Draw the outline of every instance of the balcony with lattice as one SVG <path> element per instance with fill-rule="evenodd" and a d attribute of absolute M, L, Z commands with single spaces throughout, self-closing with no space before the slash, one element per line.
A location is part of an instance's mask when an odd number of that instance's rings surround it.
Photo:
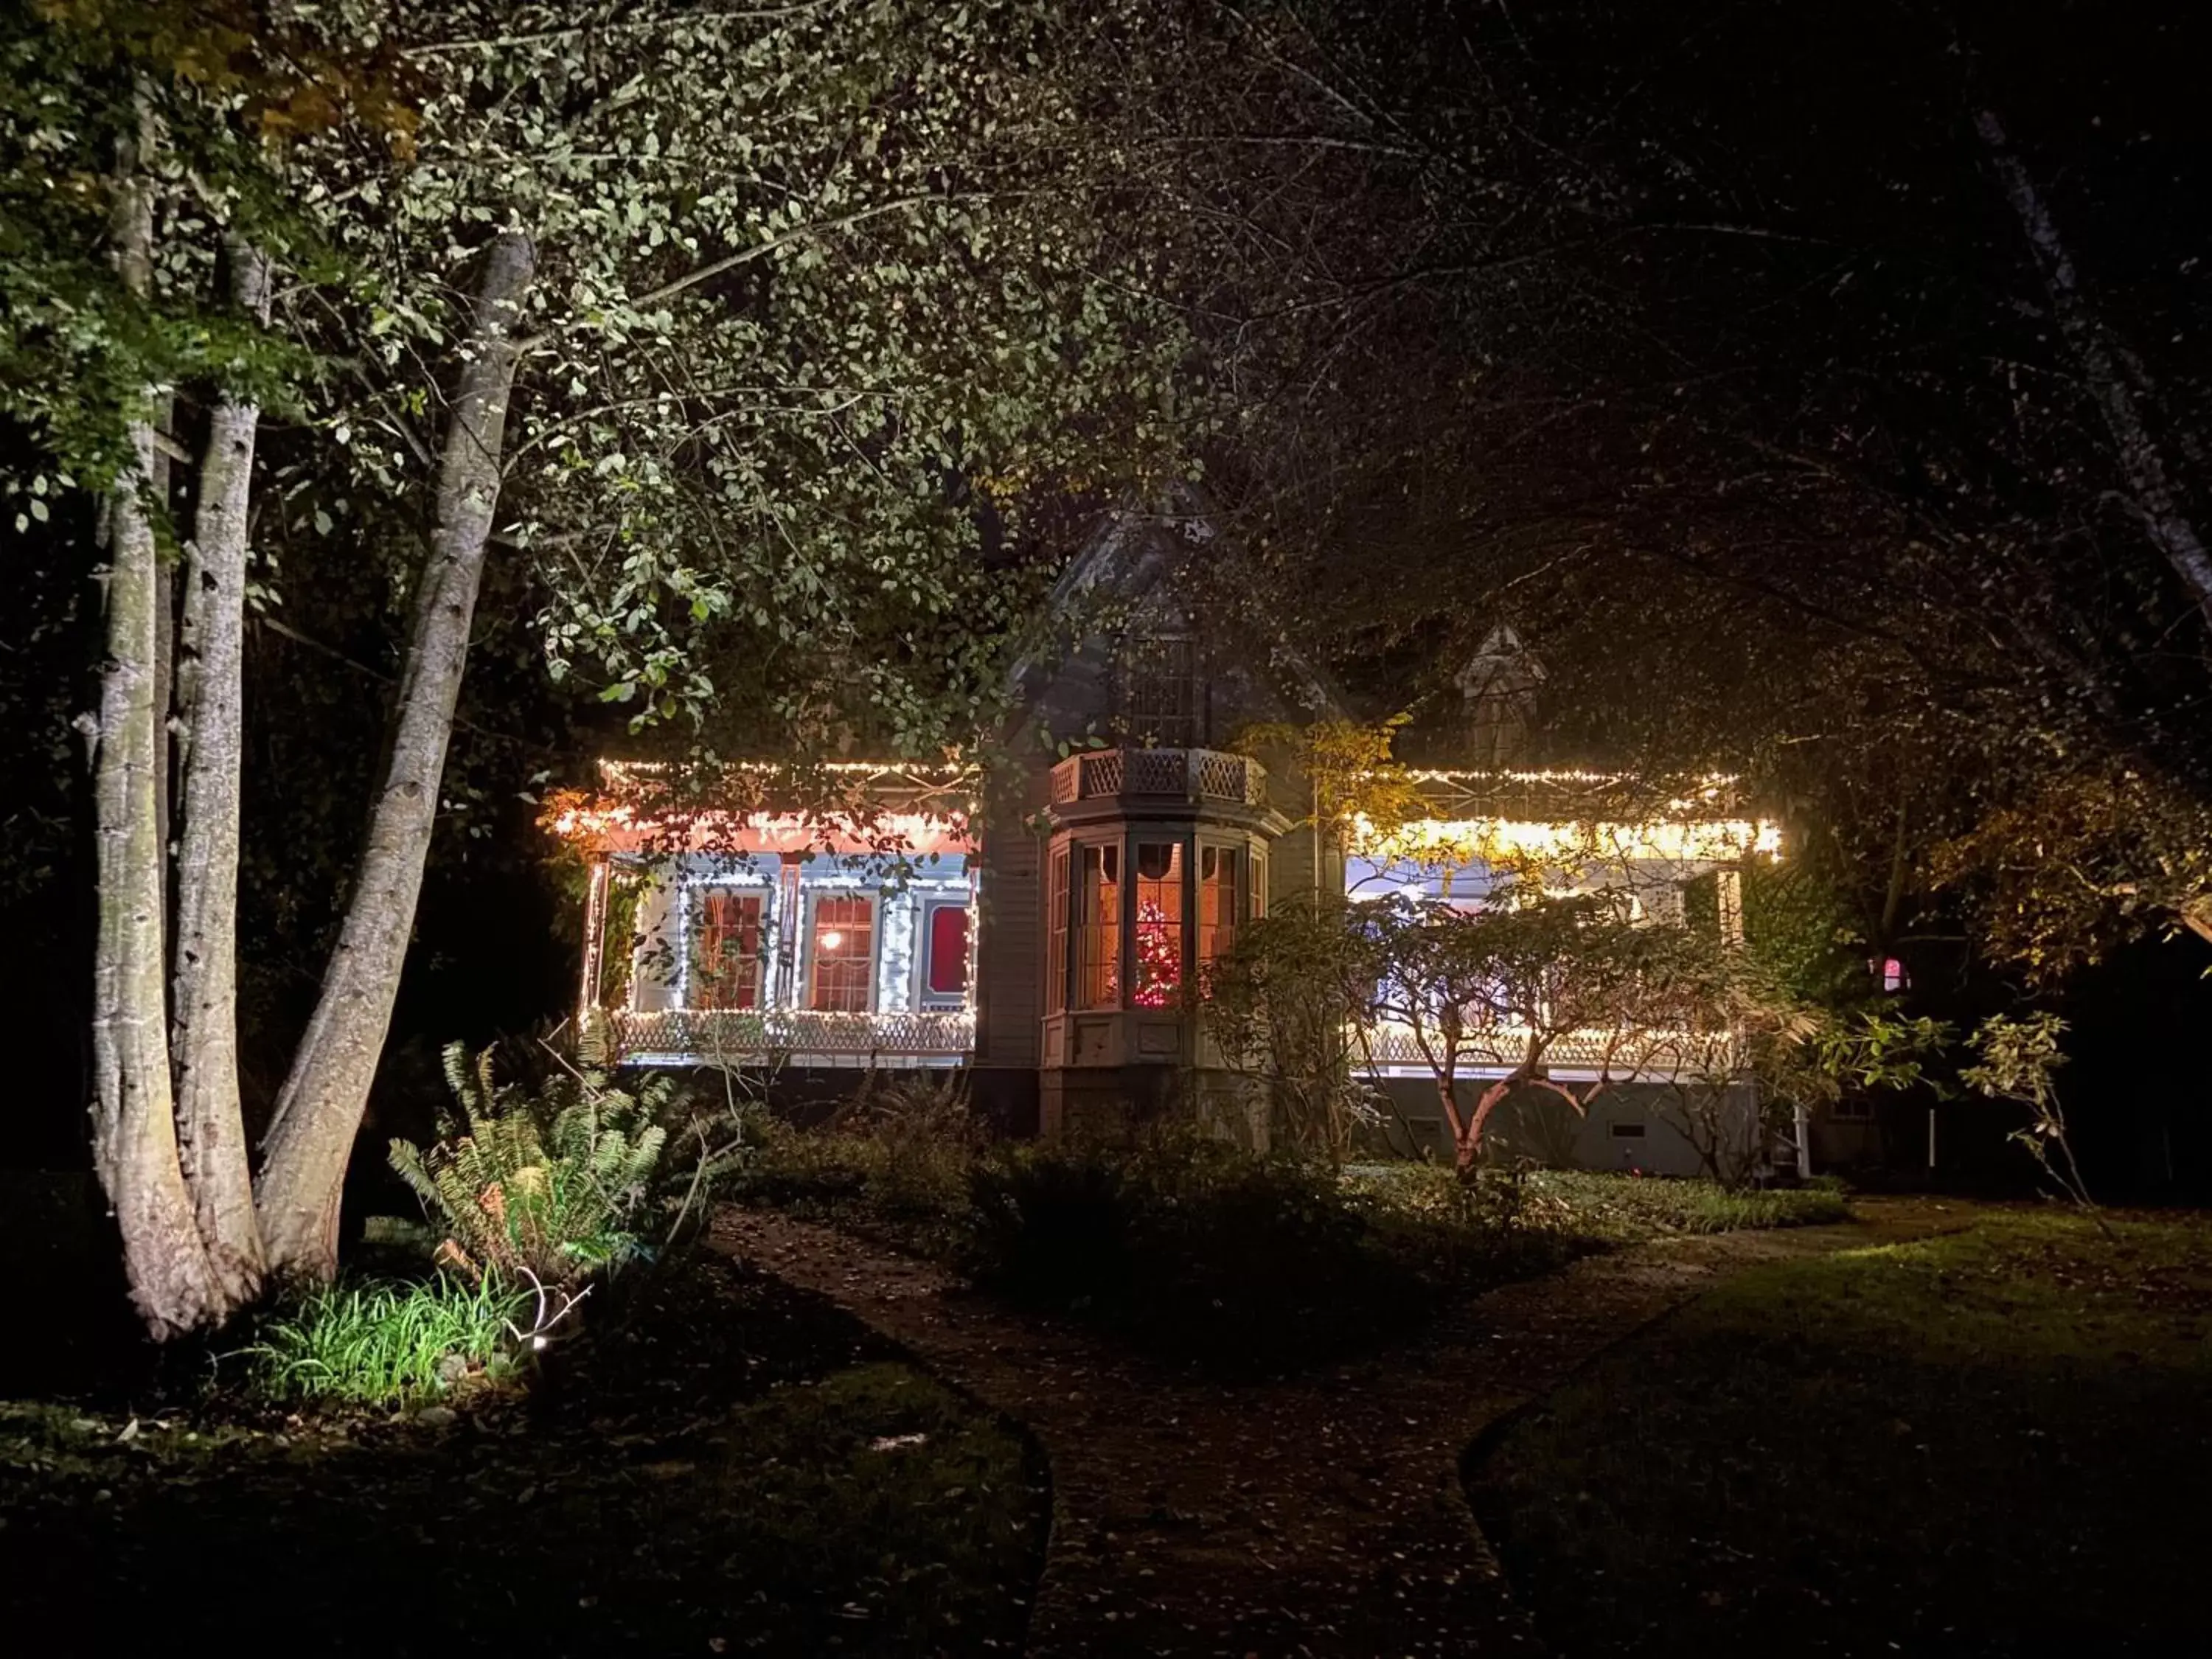
<path fill-rule="evenodd" d="M 1260 763 L 1246 756 L 1203 748 L 1128 748 L 1078 751 L 1054 767 L 1051 780 L 1051 800 L 1055 806 L 1069 806 L 1094 800 L 1115 799 L 1154 805 L 1180 802 L 1197 806 L 1214 804 L 1260 808 L 1267 804 L 1267 775 Z"/>

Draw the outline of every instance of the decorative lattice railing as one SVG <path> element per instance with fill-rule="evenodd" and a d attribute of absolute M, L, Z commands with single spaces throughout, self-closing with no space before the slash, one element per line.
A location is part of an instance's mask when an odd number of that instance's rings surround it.
<path fill-rule="evenodd" d="M 1267 801 L 1265 769 L 1257 762 L 1243 756 L 1204 749 L 1132 748 L 1079 752 L 1056 764 L 1052 774 L 1052 799 L 1056 805 L 1105 796 L 1224 801 L 1240 805 L 1263 805 Z"/>
<path fill-rule="evenodd" d="M 1628 1036 L 1602 1031 L 1578 1031 L 1552 1039 L 1545 1052 L 1545 1064 L 1554 1068 L 1606 1068 L 1617 1076 L 1662 1074 L 1684 1076 L 1729 1069 L 1736 1057 L 1736 1046 L 1727 1031 L 1646 1031 Z M 1413 1029 L 1402 1024 L 1384 1022 L 1367 1030 L 1364 1048 L 1354 1044 L 1355 1060 L 1370 1059 L 1378 1068 L 1428 1070 L 1431 1062 Z M 1505 1028 L 1463 1032 L 1457 1059 L 1461 1070 L 1509 1068 L 1519 1065 L 1527 1054 L 1528 1036 L 1524 1030 Z"/>
<path fill-rule="evenodd" d="M 967 1010 L 852 1013 L 773 1009 L 769 1010 L 711 1010 L 610 1011 L 607 1019 L 617 1048 L 626 1055 L 682 1056 L 702 1060 L 829 1058 L 846 1060 L 958 1059 L 973 1052 L 975 1015 Z"/>

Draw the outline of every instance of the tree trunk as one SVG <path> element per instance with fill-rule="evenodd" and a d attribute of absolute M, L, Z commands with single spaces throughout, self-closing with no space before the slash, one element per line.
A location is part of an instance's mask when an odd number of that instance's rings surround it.
<path fill-rule="evenodd" d="M 236 900 L 243 739 L 242 631 L 252 473 L 259 408 L 225 393 L 212 411 L 192 538 L 187 551 L 176 679 L 181 811 L 178 837 L 171 1042 L 181 1167 L 219 1289 L 234 1308 L 251 1301 L 259 1290 L 264 1265 L 240 1101 L 236 1048 Z M 266 323 L 270 267 L 262 253 L 234 237 L 228 244 L 233 299 L 250 315 Z"/>
<path fill-rule="evenodd" d="M 513 331 L 534 272 L 534 247 L 520 231 L 496 234 L 487 252 L 441 463 L 433 534 L 395 709 L 395 726 L 386 775 L 374 805 L 360 872 L 320 996 L 278 1100 L 257 1197 L 271 1268 L 323 1278 L 335 1271 L 342 1182 L 386 1032 L 414 921 L 486 549 L 501 485 L 504 428 L 518 355 Z"/>
<path fill-rule="evenodd" d="M 111 543 L 106 596 L 106 653 L 101 669 L 94 786 L 98 907 L 92 1018 L 94 1164 L 118 1224 L 132 1300 L 156 1339 L 187 1331 L 218 1310 L 219 1302 L 179 1162 L 167 1048 L 162 943 L 164 927 L 164 833 L 157 817 L 157 550 L 147 510 L 155 455 L 152 424 L 142 419 L 130 428 L 134 464 L 118 479 L 109 507 Z M 150 263 L 152 214 L 136 147 L 126 146 L 120 161 L 112 231 L 116 263 L 126 285 L 143 295 Z"/>
<path fill-rule="evenodd" d="M 1457 1164 L 1462 1176 L 1471 1176 L 1480 1158 L 1483 1135 L 1489 1118 L 1520 1080 L 1516 1075 L 1497 1079 L 1482 1095 L 1467 1121 L 1466 1131 L 1459 1144 Z"/>
<path fill-rule="evenodd" d="M 1984 109 L 1977 117 L 1977 127 L 2042 274 L 2056 320 L 2118 448 L 2123 471 L 2147 532 L 2206 621 L 2212 628 L 2212 558 L 2173 490 L 2137 403 L 2128 368 L 2081 296 L 2076 272 L 2054 223 L 2022 161 L 2011 149 L 2003 127 L 1994 112 Z"/>

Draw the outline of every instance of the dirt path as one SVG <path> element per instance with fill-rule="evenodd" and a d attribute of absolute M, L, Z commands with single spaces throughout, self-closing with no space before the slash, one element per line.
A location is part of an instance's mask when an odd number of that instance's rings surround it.
<path fill-rule="evenodd" d="M 716 1220 L 714 1239 L 732 1253 L 841 1305 L 1037 1437 L 1049 1460 L 1054 1488 L 1053 1530 L 1030 1627 L 1031 1659 L 1105 1655 L 1391 1656 L 1540 1652 L 1468 1510 L 1456 1470 L 1463 1449 L 1498 1417 L 1555 1388 L 1569 1373 L 1623 1337 L 1744 1267 L 1942 1231 L 1965 1218 L 1963 1206 L 1876 1204 L 1850 1225 L 1672 1240 L 1578 1262 L 1554 1276 L 1492 1291 L 1442 1318 L 1418 1342 L 1327 1373 L 1275 1384 L 1222 1384 L 1131 1356 L 1079 1331 L 992 1305 L 938 1267 L 772 1212 L 728 1211 Z"/>

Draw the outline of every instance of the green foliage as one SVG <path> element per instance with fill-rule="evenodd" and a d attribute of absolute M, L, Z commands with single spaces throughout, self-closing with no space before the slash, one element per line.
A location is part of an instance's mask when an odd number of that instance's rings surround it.
<path fill-rule="evenodd" d="M 104 490 L 128 463 L 127 425 L 152 416 L 157 398 L 182 384 L 211 384 L 248 393 L 268 407 L 296 413 L 317 368 L 313 352 L 232 313 L 215 297 L 216 246 L 221 230 L 249 227 L 258 245 L 310 258 L 313 233 L 276 183 L 275 139 L 309 120 L 326 125 L 372 106 L 384 119 L 397 106 L 356 64 L 276 42 L 245 6 L 161 1 L 125 7 L 52 0 L 9 10 L 0 27 L 0 410 L 22 423 L 31 442 L 0 474 L 19 528 L 65 490 Z M 108 225 L 139 194 L 156 228 L 151 262 L 141 275 L 120 272 L 108 253 Z M 301 96 L 312 88 L 320 112 L 309 118 Z"/>
<path fill-rule="evenodd" d="M 1363 916 L 1339 896 L 1298 896 L 1285 901 L 1242 927 L 1229 950 L 1213 964 L 1200 1009 L 1206 1028 L 1230 1065 L 1267 1085 L 1280 1139 L 1307 1152 L 1340 1161 L 1349 1149 L 1355 1124 L 1370 1114 L 1370 1089 L 1354 1072 L 1359 1055 L 1356 1033 L 1369 1018 L 1381 964 Z"/>
<path fill-rule="evenodd" d="M 1759 1191 L 1732 1190 L 1711 1181 L 1626 1176 L 1566 1170 L 1505 1170 L 1485 1167 L 1471 1182 L 1436 1164 L 1361 1165 L 1347 1172 L 1347 1183 L 1380 1219 L 1431 1219 L 1482 1232 L 1510 1228 L 1590 1243 L 1630 1244 L 1666 1236 L 1828 1224 L 1850 1218 L 1842 1193 L 1825 1186 Z"/>
<path fill-rule="evenodd" d="M 1125 231 L 1127 174 L 1086 138 L 1117 109 L 1109 21 L 1030 0 L 957 8 L 866 0 L 774 8 L 702 7 L 680 0 L 577 7 L 447 0 L 369 8 L 365 24 L 406 63 L 421 113 L 407 167 L 338 131 L 301 146 L 295 161 L 338 246 L 370 277 L 326 296 L 363 374 L 333 422 L 354 493 L 420 496 L 432 483 L 415 456 L 431 386 L 418 371 L 453 346 L 459 270 L 495 227 L 518 226 L 538 248 L 543 275 L 528 298 L 532 344 L 517 388 L 501 519 L 543 585 L 542 630 L 551 671 L 645 724 L 688 717 L 760 746 L 833 753 L 858 733 L 900 753 L 928 753 L 988 722 L 1002 692 L 1008 637 L 1038 583 L 980 556 L 986 517 L 1020 534 L 1030 512 L 1103 480 L 1118 488 L 1180 469 L 1191 427 L 1165 414 L 1188 376 L 1184 332 Z"/>
<path fill-rule="evenodd" d="M 1392 753 L 1396 736 L 1412 720 L 1411 714 L 1399 713 L 1374 724 L 1335 718 L 1307 724 L 1261 723 L 1247 727 L 1237 736 L 1238 748 L 1256 753 L 1279 749 L 1308 786 L 1310 811 L 1301 822 L 1340 850 L 1354 834 L 1388 836 L 1411 821 L 1429 817 L 1431 808 L 1413 775 Z"/>
<path fill-rule="evenodd" d="M 2065 1118 L 2056 1085 L 2056 1074 L 2065 1060 L 2062 1045 L 2068 1023 L 2055 1014 L 2039 1011 L 2021 1018 L 2000 1014 L 1984 1020 L 1969 1040 L 1978 1062 L 1960 1071 L 1961 1084 L 1989 1097 L 2014 1102 L 2027 1109 L 2029 1121 L 2008 1137 L 2033 1155 L 2040 1169 L 2074 1201 L 2094 1215 L 2096 1210 L 2071 1149 Z M 2099 1224 L 2110 1237 L 2110 1229 L 2099 1216 Z"/>
<path fill-rule="evenodd" d="M 317 1655 L 390 1659 L 395 1651 L 707 1654 L 715 1642 L 761 1655 L 1018 1653 L 1050 1514 L 1041 1459 L 1013 1424 L 909 1365 L 887 1361 L 848 1316 L 775 1279 L 702 1252 L 676 1273 L 629 1275 L 617 1287 L 623 1313 L 545 1357 L 546 1384 L 530 1395 L 475 1386 L 438 1398 L 460 1409 L 466 1428 L 441 1433 L 353 1420 L 355 1411 L 243 1413 L 170 1395 L 132 1432 L 80 1399 L 43 1407 L 0 1402 L 0 1534 L 9 1541 L 0 1586 L 0 1629 L 68 1631 L 97 1618 L 96 1645 L 216 1653 L 236 1648 L 241 1607 L 282 1630 L 311 1632 Z M 391 1586 L 394 1610 L 363 1608 L 362 1585 Z M 167 1564 L 158 1574 L 138 1570 L 142 1551 Z"/>
<path fill-rule="evenodd" d="M 2212 810 L 2197 787 L 2128 764 L 2104 768 L 2052 763 L 2014 778 L 1969 825 L 1933 850 L 1931 872 L 1967 900 L 1990 954 L 2021 969 L 2032 981 L 2050 985 L 2079 965 L 2096 962 L 2115 944 L 2152 931 L 2212 930 Z"/>
<path fill-rule="evenodd" d="M 2022 1018 L 1998 1015 L 1984 1020 L 1970 1039 L 1978 1061 L 1961 1073 L 1960 1080 L 1968 1087 L 1993 1097 L 2014 1100 L 2041 1109 L 2055 1102 L 2057 1070 L 2065 1062 L 2062 1045 L 2068 1023 L 2052 1013 L 2039 1012 Z"/>
<path fill-rule="evenodd" d="M 936 1252 L 945 1251 L 965 1224 L 969 1170 L 988 1137 L 961 1083 L 952 1078 L 872 1079 L 818 1130 L 799 1129 L 763 1111 L 746 1119 L 750 1155 L 733 1170 L 725 1189 L 735 1198 L 790 1207 L 815 1218 L 854 1224 L 891 1235 L 910 1246 Z"/>
<path fill-rule="evenodd" d="M 963 1261 L 980 1283 L 1021 1302 L 1084 1311 L 1146 1343 L 1231 1364 L 1292 1364 L 1325 1358 L 1380 1332 L 1418 1321 L 1428 1304 L 1411 1266 L 1382 1252 L 1326 1164 L 1246 1154 L 1220 1141 L 1188 1132 L 1160 1135 L 1131 1152 L 1060 1146 L 1009 1146 L 977 1164 L 972 1185 L 973 1219 Z"/>
<path fill-rule="evenodd" d="M 735 1188 L 740 1197 L 876 1235 L 955 1265 L 1000 1296 L 1101 1322 L 1140 1345 L 1233 1370 L 1304 1365 L 1358 1349 L 1415 1326 L 1445 1300 L 1550 1267 L 1581 1251 L 1676 1233 L 1842 1219 L 1841 1197 L 1827 1191 L 1729 1194 L 1712 1184 L 1485 1168 L 1463 1179 L 1449 1168 L 1416 1164 L 1338 1167 L 1311 1157 L 1255 1155 L 1189 1126 L 1164 1126 L 1126 1142 L 979 1143 L 964 1133 L 942 1133 L 932 1146 L 911 1129 L 901 1141 L 850 1121 L 840 1130 L 765 1129 Z"/>
<path fill-rule="evenodd" d="M 1869 989 L 1864 939 L 1842 893 L 1813 860 L 1797 856 L 1785 860 L 1749 860 L 1740 869 L 1745 949 L 1765 974 L 1796 1000 L 1816 1007 L 1841 1007 L 1864 998 Z M 1695 884 L 1706 908 L 1713 907 L 1713 881 L 1710 876 Z"/>
<path fill-rule="evenodd" d="M 471 1063 L 460 1044 L 445 1050 L 446 1075 L 460 1113 L 441 1120 L 441 1138 L 426 1151 L 398 1139 L 391 1143 L 390 1163 L 447 1233 L 437 1258 L 471 1277 L 487 1279 L 531 1273 L 548 1285 L 569 1285 L 646 1253 L 667 1132 L 657 1120 L 672 1102 L 673 1080 L 655 1074 L 634 1092 L 616 1089 L 599 1073 L 559 1070 L 538 1092 L 495 1083 L 489 1050 Z"/>
<path fill-rule="evenodd" d="M 422 1283 L 338 1284 L 317 1290 L 270 1316 L 259 1328 L 260 1341 L 243 1352 L 252 1361 L 256 1389 L 278 1401 L 332 1401 L 369 1406 L 396 1404 L 447 1390 L 469 1376 L 499 1370 L 511 1341 L 514 1321 L 522 1318 L 530 1294 L 489 1274 L 469 1280 L 441 1273 Z"/>

